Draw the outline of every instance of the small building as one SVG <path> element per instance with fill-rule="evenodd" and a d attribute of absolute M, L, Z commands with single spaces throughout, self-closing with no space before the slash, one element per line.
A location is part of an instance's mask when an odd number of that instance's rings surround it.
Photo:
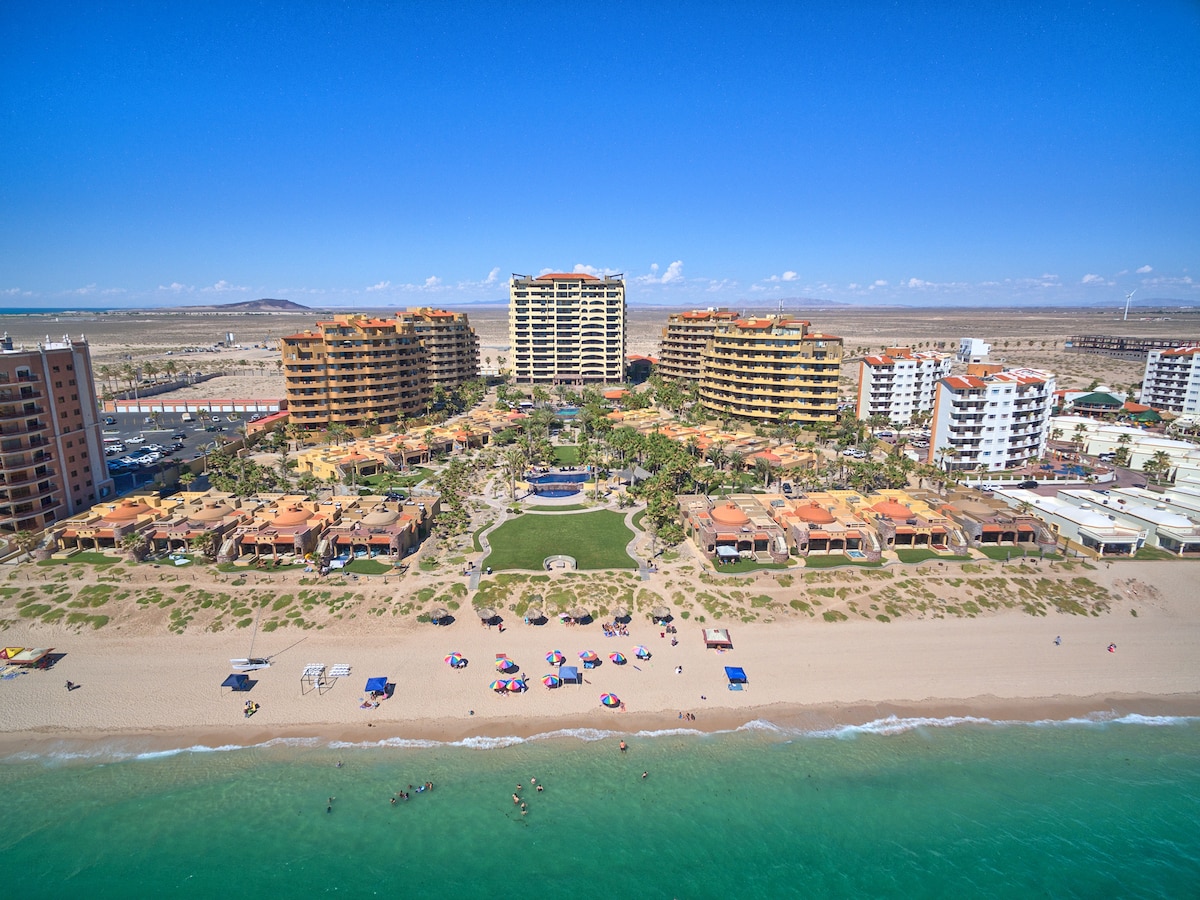
<path fill-rule="evenodd" d="M 253 501 L 244 501 L 230 494 L 209 492 L 185 494 L 183 501 L 174 507 L 167 518 L 156 521 L 148 535 L 152 551 L 160 552 L 192 552 L 200 542 L 211 542 L 211 550 L 216 555 L 225 543 L 225 537 L 250 518 L 254 507 Z"/>
<path fill-rule="evenodd" d="M 1074 505 L 1056 497 L 1045 497 L 1024 489 L 997 489 L 994 494 L 1012 507 L 1028 510 L 1044 521 L 1057 537 L 1068 549 L 1098 558 L 1105 556 L 1133 556 L 1144 544 L 1148 535 L 1145 530 L 1123 524 L 1117 521 L 1115 516 L 1102 507 L 1098 509 L 1092 504 Z"/>
<path fill-rule="evenodd" d="M 319 544 L 318 553 L 322 560 L 333 558 L 349 559 L 359 555 L 370 557 L 386 556 L 395 562 L 412 552 L 429 533 L 438 508 L 439 498 L 435 496 L 412 501 L 389 501 L 379 496 L 353 498 L 342 508 L 340 519 L 327 528 Z"/>
<path fill-rule="evenodd" d="M 754 495 L 735 495 L 716 505 L 704 495 L 685 495 L 678 498 L 685 528 L 694 539 L 697 546 L 710 560 L 726 560 L 749 559 L 765 562 L 783 563 L 788 561 L 789 555 L 783 530 L 760 504 Z"/>
<path fill-rule="evenodd" d="M 930 506 L 925 501 L 896 490 L 879 491 L 880 499 L 865 509 L 864 513 L 873 518 L 871 522 L 885 547 L 890 549 L 907 548 L 924 548 L 955 554 L 965 554 L 968 548 L 965 535 L 945 513 Z"/>
<path fill-rule="evenodd" d="M 1057 545 L 1054 535 L 1040 519 L 1028 512 L 1013 508 L 1001 500 L 975 490 L 953 491 L 941 508 L 962 531 L 972 546 L 1026 548 L 1035 547 L 1044 552 L 1053 552 Z"/>
<path fill-rule="evenodd" d="M 341 515 L 341 503 L 311 501 L 301 497 L 287 495 L 277 496 L 275 500 L 258 508 L 249 522 L 238 527 L 220 553 L 234 559 L 249 555 L 258 558 L 270 557 L 274 561 L 278 561 L 282 555 L 301 560 L 315 552 L 320 538 L 328 527 L 338 521 Z"/>

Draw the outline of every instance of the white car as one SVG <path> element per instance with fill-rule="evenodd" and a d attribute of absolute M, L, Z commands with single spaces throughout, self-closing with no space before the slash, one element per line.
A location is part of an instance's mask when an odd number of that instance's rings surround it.
<path fill-rule="evenodd" d="M 857 451 L 853 448 L 847 448 L 842 451 L 842 455 L 846 457 L 854 457 Z"/>

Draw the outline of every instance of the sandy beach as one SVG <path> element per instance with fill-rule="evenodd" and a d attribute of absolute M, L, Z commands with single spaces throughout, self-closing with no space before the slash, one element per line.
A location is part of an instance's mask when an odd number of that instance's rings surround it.
<path fill-rule="evenodd" d="M 635 616 L 628 638 L 605 638 L 599 624 L 570 627 L 555 621 L 538 627 L 517 622 L 501 631 L 465 617 L 444 628 L 414 622 L 305 632 L 284 629 L 258 637 L 254 653 L 273 656 L 272 668 L 255 673 L 249 694 L 221 688 L 231 658 L 247 654 L 249 633 L 123 634 L 108 628 L 96 633 L 42 626 L 25 631 L 19 624 L 5 632 L 5 643 L 55 647 L 66 655 L 49 671 L 25 674 L 0 683 L 1 754 L 128 739 L 156 748 L 257 743 L 281 736 L 357 742 L 395 738 L 456 741 L 469 737 L 527 736 L 578 728 L 630 733 L 683 727 L 721 731 L 758 720 L 810 730 L 898 717 L 980 716 L 996 719 L 1060 719 L 1092 713 L 1200 715 L 1200 618 L 1195 615 L 1192 566 L 1185 563 L 1128 563 L 1091 574 L 1096 581 L 1154 585 L 1154 599 L 1123 603 L 1104 614 L 1036 617 L 1010 610 L 978 618 L 841 622 L 784 620 L 771 623 L 710 622 L 730 629 L 735 649 L 724 652 L 704 649 L 699 625 L 678 619 L 678 646 L 659 627 Z M 561 649 L 571 663 L 588 648 L 602 655 L 601 667 L 583 672 L 585 683 L 548 690 L 541 685 L 547 651 Z M 490 690 L 496 653 L 507 653 L 531 683 L 525 695 L 497 695 Z M 301 685 L 301 670 L 309 663 L 350 664 L 352 673 L 321 691 Z M 373 709 L 360 709 L 366 678 L 383 675 L 396 684 L 395 696 Z M 727 690 L 725 665 L 742 666 L 750 679 L 746 691 Z M 626 703 L 625 711 L 603 709 L 600 692 L 614 692 Z M 451 670 L 442 659 L 456 651 L 471 661 L 465 670 Z M 631 657 L 638 642 L 654 653 L 648 662 Z M 246 698 L 261 705 L 252 719 L 241 714 Z M 617 649 L 631 659 L 621 667 L 607 660 Z M 68 693 L 67 678 L 79 686 Z"/>

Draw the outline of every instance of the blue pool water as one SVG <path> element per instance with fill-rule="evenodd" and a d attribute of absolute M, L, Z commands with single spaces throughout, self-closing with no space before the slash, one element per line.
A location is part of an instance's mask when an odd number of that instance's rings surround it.
<path fill-rule="evenodd" d="M 573 496 L 580 492 L 578 488 L 562 489 L 535 490 L 536 496 L 544 498 L 559 498 Z"/>
<path fill-rule="evenodd" d="M 554 484 L 571 484 L 582 483 L 588 480 L 589 476 L 584 472 L 555 472 L 544 474 L 527 476 L 527 480 L 531 485 Z"/>

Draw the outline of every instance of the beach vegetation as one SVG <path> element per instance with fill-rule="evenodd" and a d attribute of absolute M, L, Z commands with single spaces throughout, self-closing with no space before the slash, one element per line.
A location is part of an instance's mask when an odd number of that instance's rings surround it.
<path fill-rule="evenodd" d="M 877 614 L 875 617 L 876 620 L 886 624 L 891 622 L 891 618 L 887 615 L 883 614 Z"/>
<path fill-rule="evenodd" d="M 848 620 L 848 616 L 844 613 L 838 610 L 826 610 L 822 615 L 824 620 L 831 623 Z"/>

